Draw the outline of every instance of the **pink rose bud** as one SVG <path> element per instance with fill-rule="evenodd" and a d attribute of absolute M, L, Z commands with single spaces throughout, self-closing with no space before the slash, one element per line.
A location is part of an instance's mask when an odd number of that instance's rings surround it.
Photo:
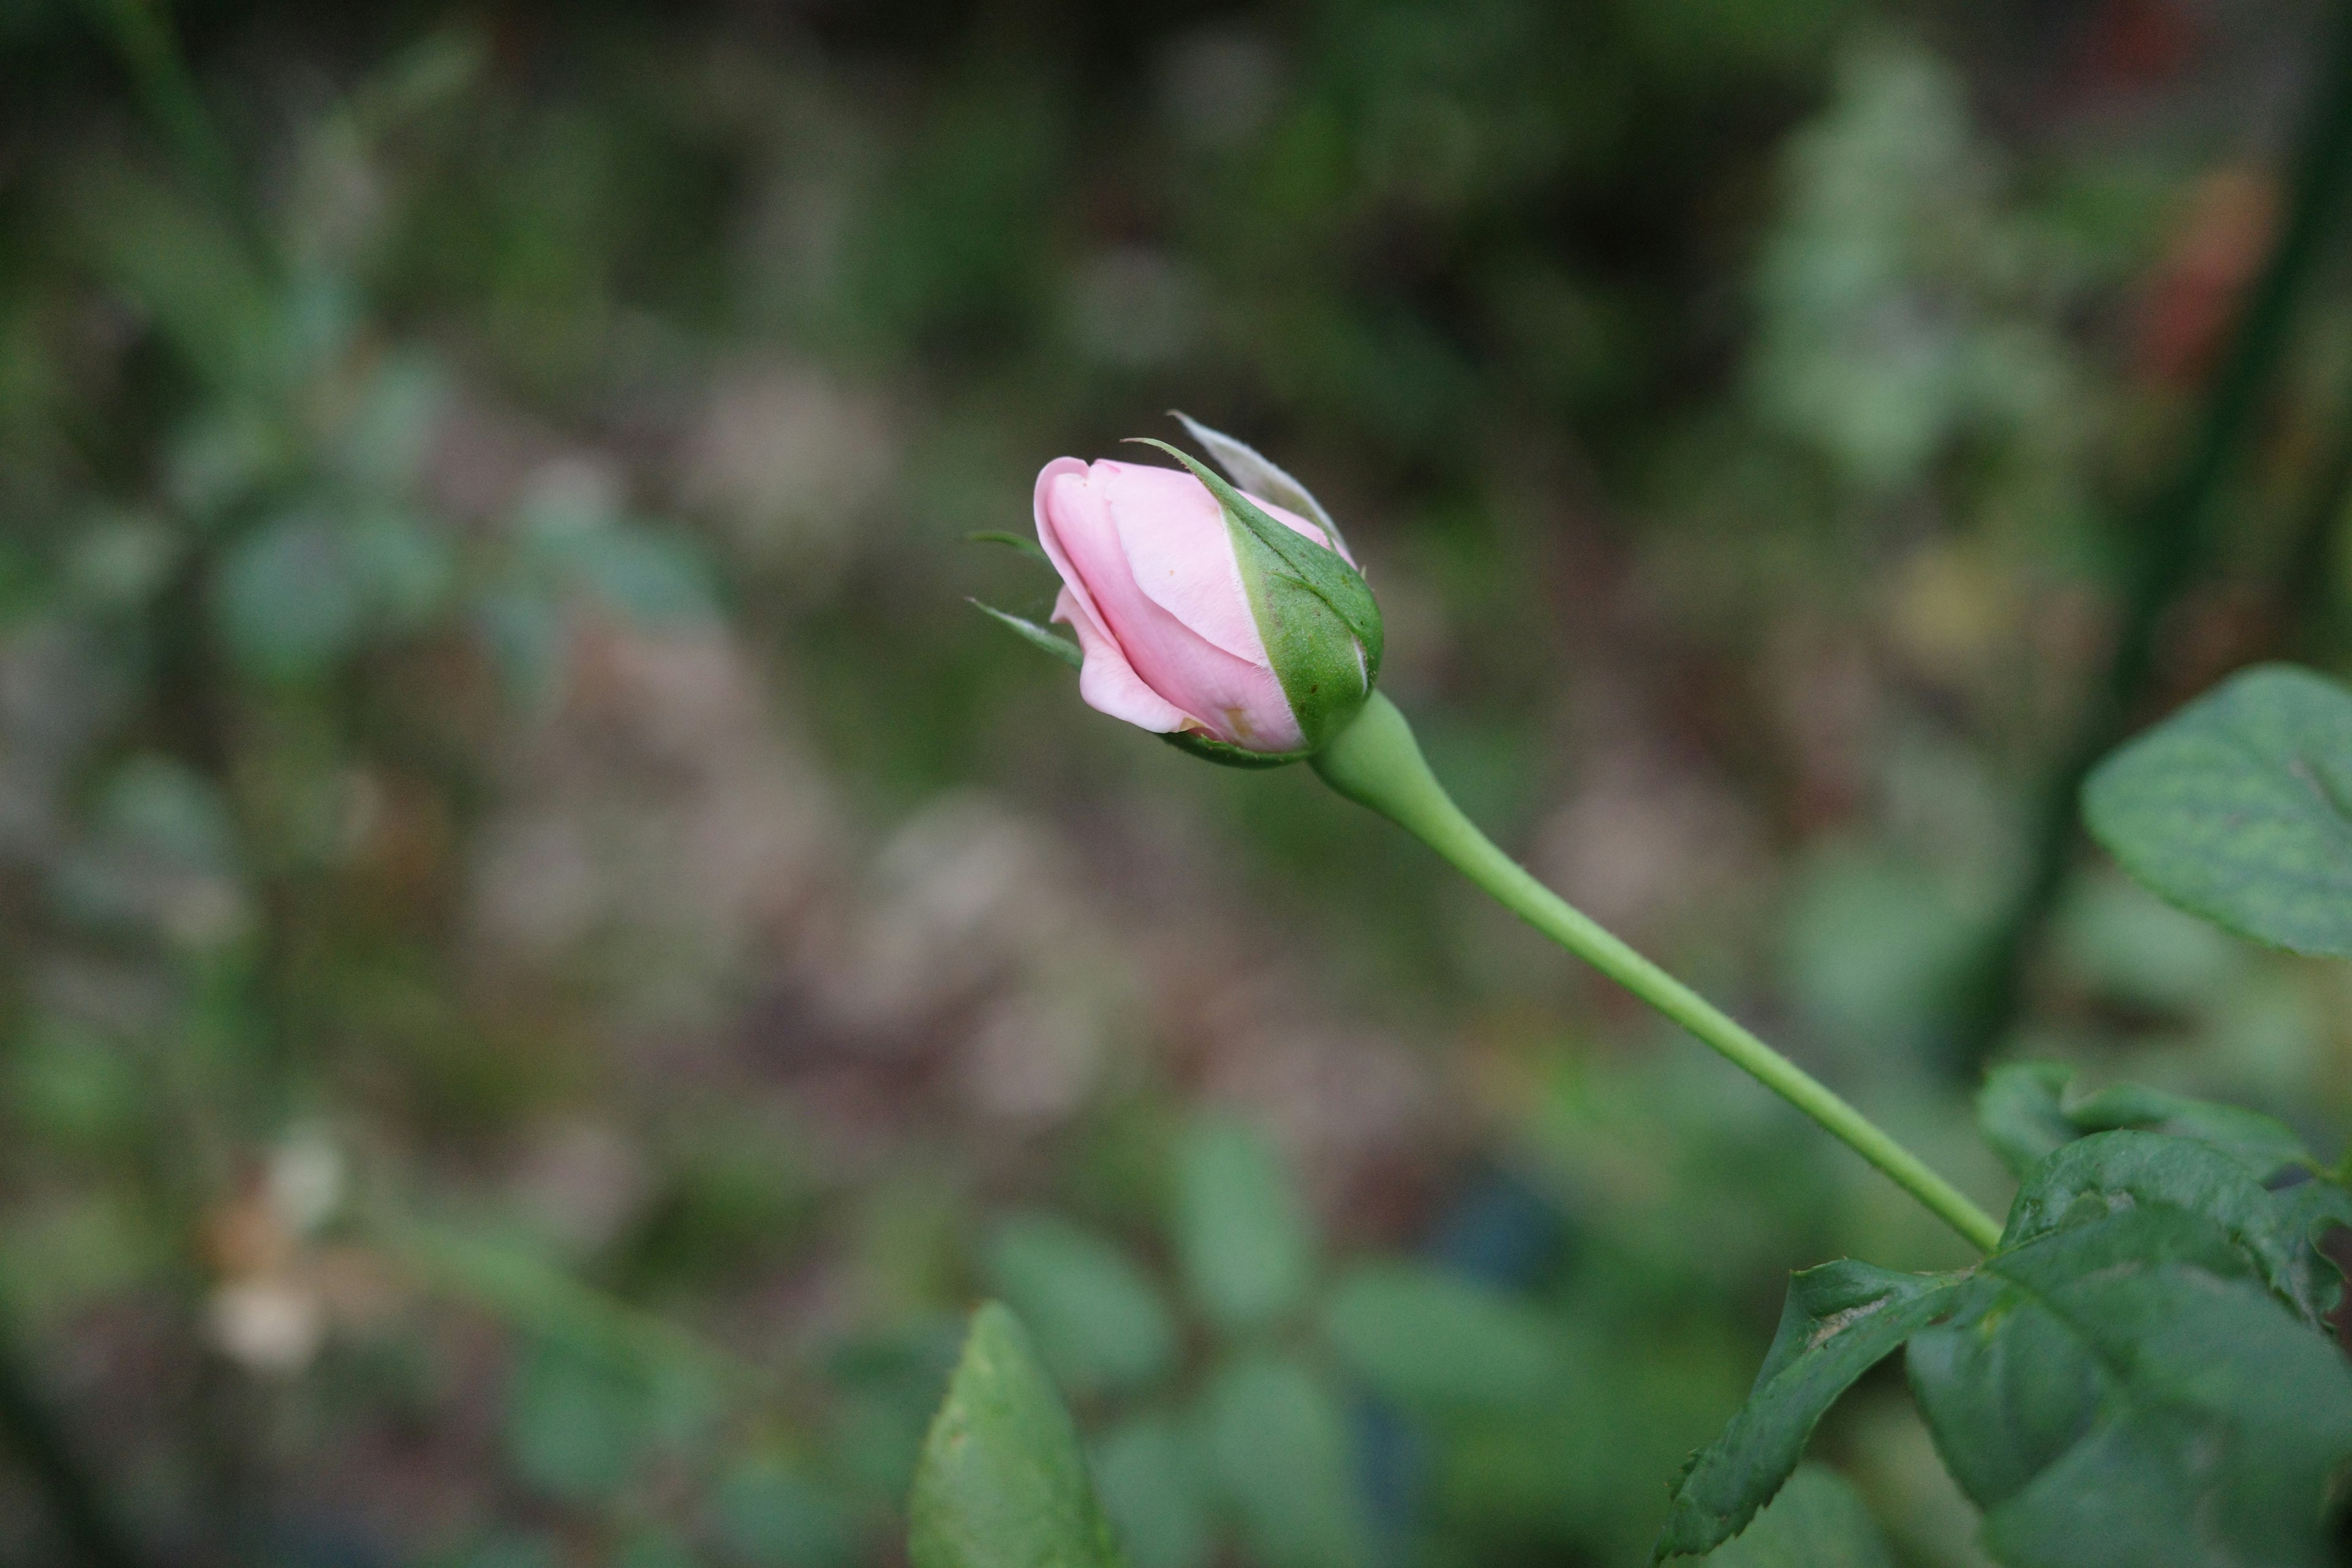
<path fill-rule="evenodd" d="M 1038 539 L 1064 584 L 1052 618 L 1073 626 L 1083 658 L 1079 691 L 1088 704 L 1218 760 L 1251 765 L 1290 761 L 1316 751 L 1357 713 L 1376 679 L 1381 637 L 1379 613 L 1328 519 L 1304 489 L 1246 447 L 1186 421 L 1189 427 L 1254 494 L 1245 494 L 1171 447 L 1191 471 L 1123 462 L 1055 458 L 1040 472 L 1034 497 Z"/>

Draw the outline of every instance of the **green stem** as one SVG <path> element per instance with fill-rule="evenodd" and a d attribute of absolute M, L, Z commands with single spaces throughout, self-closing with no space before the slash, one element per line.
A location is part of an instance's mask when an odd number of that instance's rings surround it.
<path fill-rule="evenodd" d="M 1360 715 L 1312 761 L 1317 772 L 1340 794 L 1387 816 L 1423 840 L 1490 895 L 1548 937 L 1615 980 L 1808 1116 L 1885 1173 L 1982 1251 L 1995 1247 L 2002 1228 L 1992 1217 L 1845 1100 L 1604 928 L 1558 897 L 1496 847 L 1458 808 L 1429 769 L 1406 719 L 1385 696 L 1375 693 Z"/>

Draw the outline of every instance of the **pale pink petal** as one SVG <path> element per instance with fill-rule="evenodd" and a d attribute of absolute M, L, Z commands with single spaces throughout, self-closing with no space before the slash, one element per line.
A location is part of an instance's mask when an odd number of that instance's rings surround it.
<path fill-rule="evenodd" d="M 1228 652 L 1192 630 L 1143 592 L 1136 583 L 1107 501 L 1103 464 L 1091 469 L 1058 459 L 1040 479 L 1038 503 L 1041 539 L 1071 591 L 1072 600 L 1118 648 L 1143 684 L 1217 738 L 1261 751 L 1292 750 L 1302 742 L 1297 722 L 1270 669 Z"/>
<path fill-rule="evenodd" d="M 1108 479 L 1107 492 L 1110 512 L 1136 580 L 1146 595 L 1192 630 L 1228 653 L 1262 666 L 1270 662 L 1239 572 L 1230 526 L 1217 500 L 1194 476 L 1183 470 L 1107 461 L 1094 465 L 1094 473 Z M 1253 497 L 1268 514 L 1317 543 L 1328 543 L 1322 531 L 1309 521 Z"/>
<path fill-rule="evenodd" d="M 1048 514 L 1048 501 L 1057 480 L 1066 475 L 1086 477 L 1089 467 L 1084 460 L 1063 456 L 1051 460 L 1041 469 L 1033 489 L 1033 513 L 1040 543 L 1064 583 L 1099 626 L 1102 619 L 1089 592 L 1063 547 Z"/>
<path fill-rule="evenodd" d="M 1157 732 L 1170 732 L 1198 726 L 1187 714 L 1151 690 L 1138 676 L 1115 640 L 1101 629 L 1066 585 L 1057 600 L 1053 619 L 1071 624 L 1085 657 L 1079 689 L 1083 700 L 1098 711 Z"/>

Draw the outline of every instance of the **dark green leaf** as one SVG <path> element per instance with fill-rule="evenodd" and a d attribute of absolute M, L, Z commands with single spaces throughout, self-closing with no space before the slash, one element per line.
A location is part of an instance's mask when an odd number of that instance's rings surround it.
<path fill-rule="evenodd" d="M 1747 1403 L 1716 1442 L 1698 1453 L 1673 1487 L 1669 1514 L 1656 1549 L 1658 1558 L 1709 1552 L 1738 1534 L 1795 1470 L 1812 1429 L 1832 1403 L 1860 1376 L 1950 1308 L 1959 1283 L 1948 1277 L 1902 1274 L 1852 1261 L 1840 1260 L 1794 1276 L 1780 1328 Z"/>
<path fill-rule="evenodd" d="M 1438 1411 L 1519 1409 L 1555 1396 L 1562 1373 L 1560 1351 L 1545 1317 L 1522 1302 L 1452 1273 L 1410 1263 L 1390 1262 L 1361 1266 L 1339 1279 L 1324 1309 L 1323 1334 L 1341 1361 L 1383 1396 L 1409 1407 Z"/>
<path fill-rule="evenodd" d="M 1116 1568 L 1122 1562 L 1095 1493 L 1074 1426 L 1019 1321 L 1003 1306 L 990 1302 L 978 1310 L 944 1403 L 928 1435 L 909 1503 L 909 1559 L 914 1568 Z"/>
<path fill-rule="evenodd" d="M 2133 1206 L 2160 1205 L 2189 1211 L 2216 1224 L 2260 1279 L 2314 1324 L 2325 1309 L 2323 1266 L 2310 1245 L 2305 1226 L 2231 1156 L 2191 1140 L 2129 1131 L 2096 1133 L 2059 1149 L 2032 1173 L 2012 1205 L 2001 1244 L 2004 1251 L 2083 1219 Z"/>
<path fill-rule="evenodd" d="M 1032 645 L 1076 668 L 1084 667 L 1084 652 L 1074 640 L 1063 637 L 1036 623 L 991 606 L 976 599 L 968 599 L 975 607 L 1009 628 Z"/>
<path fill-rule="evenodd" d="M 1984 1543 L 2009 1568 L 2138 1568 L 2147 1563 L 2317 1568 L 2322 1503 L 2331 1477 L 2352 1454 L 2352 1368 L 2312 1315 L 2322 1300 L 2309 1231 L 2345 1208 L 2320 1182 L 2273 1194 L 2252 1179 L 2242 1160 L 2191 1138 L 2116 1130 L 2066 1142 L 2029 1173 L 1999 1249 L 1976 1268 L 1948 1277 L 1902 1276 L 1844 1263 L 1796 1277 L 1781 1328 L 1747 1405 L 1678 1486 L 1660 1554 L 1704 1549 L 1731 1535 L 1790 1471 L 1813 1419 L 1864 1367 L 1900 1342 L 1921 1411 L 1956 1481 L 1986 1513 Z M 2011 1080 L 2029 1125 L 2050 1109 L 2027 1091 L 2062 1087 L 2042 1074 Z"/>
<path fill-rule="evenodd" d="M 1920 1406 L 1956 1479 L 1987 1513 L 1984 1542 L 2011 1568 L 2139 1568 L 2143 1564 L 2317 1563 L 2320 1502 L 2331 1472 L 2352 1452 L 2352 1365 L 2245 1272 L 2244 1254 L 2218 1224 L 2186 1210 L 2151 1204 L 2121 1208 L 2050 1232 L 1990 1259 L 1965 1316 L 1914 1340 L 1909 1370 Z"/>
<path fill-rule="evenodd" d="M 1117 1245 L 1050 1215 L 1012 1215 L 996 1226 L 984 1251 L 985 1270 L 991 1286 L 1028 1324 L 1055 1377 L 1075 1391 L 1130 1387 L 1149 1381 L 1166 1369 L 1175 1351 L 1175 1328 L 1152 1284 Z"/>
<path fill-rule="evenodd" d="M 2273 664 L 2241 673 L 2111 756 L 2092 774 L 2084 790 L 2084 812 L 2091 830 L 2130 874 L 2167 900 L 2252 939 L 2299 952 L 2352 956 L 2352 693 L 2309 671 Z"/>
<path fill-rule="evenodd" d="M 1708 1568 L 1893 1568 L 1893 1560 L 1876 1524 L 1856 1489 L 1835 1470 L 1809 1462 L 1799 1467 L 1771 1503 L 1759 1512 L 1746 1532 L 1707 1555 Z"/>
<path fill-rule="evenodd" d="M 1236 1331 L 1261 1327 L 1295 1311 L 1303 1304 L 1314 1273 L 1316 1247 L 1304 1205 L 1286 1166 L 1268 1140 L 1254 1127 L 1228 1119 L 1210 1116 L 1193 1124 L 1183 1137 L 1177 1158 L 1174 1237 L 1189 1295 L 1196 1307 L 1219 1326 Z"/>
<path fill-rule="evenodd" d="M 1346 1417 L 1331 1390 L 1307 1368 L 1286 1357 L 1257 1354 L 1223 1367 L 1206 1393 L 1203 1417 L 1218 1485 L 1239 1521 L 1252 1557 L 1268 1568 L 1360 1568 L 1370 1557 Z"/>

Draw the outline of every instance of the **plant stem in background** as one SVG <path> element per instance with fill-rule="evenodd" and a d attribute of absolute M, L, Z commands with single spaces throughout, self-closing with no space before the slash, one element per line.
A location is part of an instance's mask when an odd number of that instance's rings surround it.
<path fill-rule="evenodd" d="M 2336 629 L 2337 574 L 2341 569 L 2336 548 L 2352 493 L 2352 388 L 2347 388 L 2347 401 L 2337 414 L 2323 468 L 2309 492 L 2276 591 L 2278 642 L 2306 662 L 2316 662 Z"/>
<path fill-rule="evenodd" d="M 275 254 L 226 142 L 205 107 L 182 51 L 167 0 L 85 0 L 86 10 L 121 59 L 142 107 L 188 174 L 236 227 L 257 260 L 268 266 Z"/>
<path fill-rule="evenodd" d="M 131 1568 L 138 1561 L 124 1532 L 110 1515 L 88 1471 L 81 1466 L 14 1351 L 13 1342 L 0 1342 L 0 1447 L 12 1451 L 46 1496 L 58 1530 L 79 1561 L 99 1568 Z"/>
<path fill-rule="evenodd" d="M 1708 1002 L 1548 889 L 1496 847 L 1458 808 L 1429 769 L 1406 719 L 1389 699 L 1375 692 L 1359 717 L 1313 759 L 1315 769 L 1339 793 L 1389 817 L 1425 842 L 1482 889 L 1553 941 L 1598 968 L 1790 1103 L 1871 1163 L 1980 1250 L 1991 1250 L 2001 1232 L 1998 1222 L 1846 1101 Z"/>
<path fill-rule="evenodd" d="M 2105 673 L 2090 697 L 2042 800 L 2027 876 L 1984 954 L 1959 1023 L 1953 1055 L 1957 1074 L 1973 1081 L 2008 1028 L 2021 1003 L 2024 970 L 2064 883 L 2079 837 L 2077 797 L 2089 771 L 2126 737 L 2157 666 L 2157 641 L 2166 616 L 2205 559 L 2210 542 L 2206 520 L 2284 358 L 2294 310 L 2338 218 L 2352 162 L 2352 4 L 2338 4 L 2331 20 L 2333 35 L 2315 84 L 2315 102 L 2296 155 L 2289 215 L 2271 256 L 2246 301 L 2226 359 L 2211 385 L 2198 434 L 2140 519 L 2127 569 L 2118 630 Z"/>

